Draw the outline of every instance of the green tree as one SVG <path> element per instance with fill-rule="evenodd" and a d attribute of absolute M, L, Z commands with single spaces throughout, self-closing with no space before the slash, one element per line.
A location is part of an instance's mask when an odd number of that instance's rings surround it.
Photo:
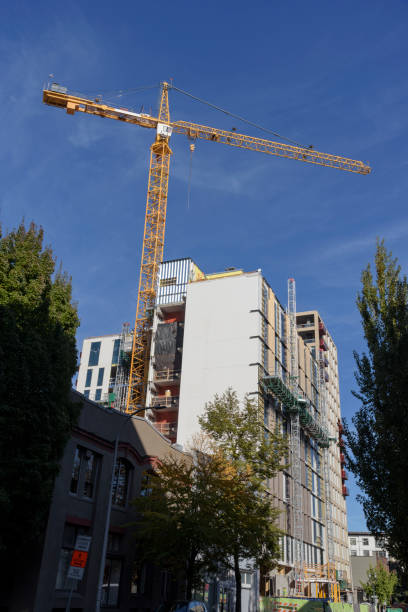
<path fill-rule="evenodd" d="M 76 307 L 71 301 L 71 281 L 61 270 L 55 273 L 55 261 L 50 248 L 43 248 L 43 231 L 32 224 L 27 228 L 22 223 L 16 230 L 4 235 L 0 232 L 0 512 L 2 531 L 0 543 L 0 556 L 15 570 L 12 561 L 16 558 L 22 559 L 22 550 L 26 556 L 30 546 L 40 541 L 45 528 L 54 481 L 59 469 L 59 462 L 72 427 L 78 417 L 78 408 L 70 400 L 71 380 L 76 368 L 75 333 L 79 323 Z"/>
<path fill-rule="evenodd" d="M 354 430 L 345 422 L 345 433 L 348 445 L 347 455 L 349 467 L 354 474 L 363 493 L 359 498 L 362 504 L 368 527 L 375 535 L 386 535 L 387 547 L 408 571 L 408 489 L 407 485 L 408 455 L 408 287 L 406 276 L 401 276 L 401 269 L 397 262 L 386 249 L 383 241 L 377 243 L 374 275 L 369 264 L 362 274 L 362 289 L 357 299 L 357 305 L 360 312 L 367 351 L 361 355 L 355 354 L 357 368 L 356 377 L 360 393 L 353 393 L 362 403 L 352 419 Z"/>
<path fill-rule="evenodd" d="M 153 474 L 147 474 L 141 496 L 133 502 L 140 515 L 135 527 L 135 534 L 138 544 L 138 562 L 149 561 L 170 571 L 175 575 L 184 573 L 186 580 L 186 597 L 191 599 L 193 587 L 199 585 L 201 572 L 215 570 L 216 566 L 211 552 L 217 539 L 218 528 L 215 507 L 220 505 L 223 495 L 222 483 L 225 478 L 225 463 L 220 455 L 207 456 L 201 452 L 196 452 L 194 458 L 187 456 L 182 460 L 169 456 L 163 459 Z"/>
<path fill-rule="evenodd" d="M 378 597 L 379 605 L 390 604 L 392 595 L 398 581 L 397 576 L 395 572 L 390 572 L 388 569 L 383 563 L 379 562 L 376 567 L 370 566 L 367 572 L 367 583 L 360 582 L 360 583 L 366 594 L 369 598 L 374 596 Z"/>
<path fill-rule="evenodd" d="M 230 503 L 225 506 L 224 513 L 219 513 L 222 520 L 222 528 L 215 556 L 234 571 L 236 584 L 236 612 L 241 611 L 241 581 L 240 560 L 251 560 L 265 571 L 272 569 L 280 555 L 279 540 L 281 533 L 276 524 L 276 520 L 279 514 L 267 489 L 268 480 L 286 467 L 284 459 L 287 455 L 287 439 L 278 432 L 267 432 L 264 427 L 263 416 L 256 402 L 247 396 L 241 404 L 233 389 L 229 389 L 206 405 L 206 413 L 199 419 L 202 430 L 212 437 L 217 447 L 223 454 L 234 476 L 229 488 Z"/>

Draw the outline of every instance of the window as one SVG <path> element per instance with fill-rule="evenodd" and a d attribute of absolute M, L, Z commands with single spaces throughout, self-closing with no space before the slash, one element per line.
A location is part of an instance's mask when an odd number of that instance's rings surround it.
<path fill-rule="evenodd" d="M 175 277 L 171 277 L 169 278 L 160 280 L 160 286 L 163 287 L 164 287 L 177 284 L 177 278 Z"/>
<path fill-rule="evenodd" d="M 88 390 L 87 388 L 84 392 L 84 396 L 87 398 L 89 398 L 90 392 L 89 388 Z"/>
<path fill-rule="evenodd" d="M 70 492 L 76 494 L 78 490 L 79 477 L 80 473 L 80 465 L 81 461 L 80 456 L 80 448 L 76 447 L 73 466 L 72 471 L 71 479 Z"/>
<path fill-rule="evenodd" d="M 83 447 L 77 446 L 75 452 L 71 477 L 70 492 L 91 499 L 94 497 L 97 470 L 98 456 L 92 451 Z"/>
<path fill-rule="evenodd" d="M 102 607 L 118 607 L 120 582 L 122 567 L 122 559 L 116 559 L 108 557 L 106 559 L 105 566 L 102 589 L 102 596 L 101 603 Z"/>
<path fill-rule="evenodd" d="M 107 555 L 105 565 L 102 592 L 101 606 L 106 608 L 118 606 L 120 582 L 122 570 L 122 559 L 118 556 L 120 552 L 122 540 L 122 535 L 120 534 L 110 532 L 108 536 Z"/>
<path fill-rule="evenodd" d="M 99 361 L 99 358 L 101 343 L 100 341 L 98 342 L 93 342 L 92 341 L 90 350 L 88 366 L 97 366 Z"/>
<path fill-rule="evenodd" d="M 353 549 L 351 551 L 351 556 L 357 556 L 357 550 Z"/>
<path fill-rule="evenodd" d="M 363 556 L 370 556 L 370 551 L 368 549 L 364 549 L 363 552 Z"/>
<path fill-rule="evenodd" d="M 88 368 L 86 378 L 85 387 L 90 387 L 91 385 L 92 378 L 92 374 L 93 370 Z"/>
<path fill-rule="evenodd" d="M 113 349 L 112 360 L 112 364 L 118 364 L 119 358 L 120 339 L 115 339 Z"/>
<path fill-rule="evenodd" d="M 362 539 L 362 543 L 364 546 L 368 546 L 369 544 L 369 540 L 368 538 L 364 538 Z"/>
<path fill-rule="evenodd" d="M 101 399 L 102 388 L 100 388 L 95 390 L 95 401 L 100 401 Z"/>
<path fill-rule="evenodd" d="M 251 572 L 247 572 L 243 571 L 242 573 L 241 571 L 241 585 L 244 587 L 250 588 L 252 585 L 253 577 L 253 573 Z"/>
<path fill-rule="evenodd" d="M 77 535 L 89 535 L 89 527 L 78 526 L 66 523 L 64 529 L 63 540 L 59 559 L 57 576 L 55 588 L 59 590 L 63 590 L 71 588 L 72 584 L 71 580 L 67 578 L 67 575 L 76 541 Z M 75 580 L 74 590 L 76 591 L 80 582 Z"/>
<path fill-rule="evenodd" d="M 104 372 L 104 368 L 99 368 L 98 374 L 97 385 L 98 387 L 103 385 Z"/>
<path fill-rule="evenodd" d="M 146 496 L 150 495 L 152 491 L 151 484 L 152 473 L 146 472 L 145 472 L 142 478 L 141 488 L 140 495 L 142 496 Z"/>
<path fill-rule="evenodd" d="M 350 545 L 352 546 L 356 546 L 356 538 L 350 538 Z"/>
<path fill-rule="evenodd" d="M 114 479 L 114 483 L 112 495 L 112 503 L 122 507 L 126 506 L 128 492 L 130 467 L 128 462 L 123 459 L 118 459 L 116 463 Z"/>

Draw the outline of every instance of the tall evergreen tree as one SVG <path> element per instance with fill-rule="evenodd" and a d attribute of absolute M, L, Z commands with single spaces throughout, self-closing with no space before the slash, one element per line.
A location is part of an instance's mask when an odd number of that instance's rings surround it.
<path fill-rule="evenodd" d="M 76 354 L 75 334 L 79 321 L 76 306 L 72 303 L 71 280 L 60 270 L 55 273 L 55 261 L 51 249 L 43 246 L 43 231 L 32 224 L 27 228 L 22 223 L 16 230 L 4 235 L 0 232 L 0 492 L 0 522 L 2 530 L 0 542 L 0 558 L 7 559 L 7 567 L 16 558 L 22 559 L 31 545 L 38 543 L 44 532 L 55 478 L 59 469 L 59 463 L 72 427 L 78 417 L 79 409 L 70 399 L 71 380 L 76 368 Z"/>
<path fill-rule="evenodd" d="M 363 493 L 359 498 L 362 504 L 368 527 L 374 534 L 386 536 L 389 550 L 408 571 L 408 489 L 407 484 L 408 460 L 408 285 L 406 277 L 401 275 L 401 269 L 397 262 L 386 249 L 383 242 L 378 242 L 375 257 L 375 277 L 369 264 L 362 274 L 362 290 L 357 299 L 357 305 L 360 312 L 367 351 L 361 355 L 354 353 L 357 367 L 356 376 L 359 392 L 353 394 L 361 401 L 361 406 L 352 419 L 354 430 L 345 423 L 345 431 L 348 444 L 348 463 Z"/>

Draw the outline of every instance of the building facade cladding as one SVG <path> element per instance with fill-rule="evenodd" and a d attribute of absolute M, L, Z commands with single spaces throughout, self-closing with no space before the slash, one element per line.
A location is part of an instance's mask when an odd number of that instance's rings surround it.
<path fill-rule="evenodd" d="M 106 404 L 109 404 L 109 393 L 113 392 L 117 366 L 119 358 L 119 354 L 120 334 L 114 334 L 88 338 L 84 339 L 80 359 L 76 390 L 84 395 L 91 400 Z"/>
<path fill-rule="evenodd" d="M 336 439 L 339 443 L 332 443 L 329 448 L 329 480 L 330 478 L 334 553 L 334 558 L 337 568 L 343 571 L 346 580 L 350 582 L 351 572 L 349 559 L 348 540 L 347 511 L 345 498 L 348 493 L 346 485 L 347 474 L 344 468 L 344 457 L 341 446 L 341 419 L 337 349 L 334 342 L 323 321 L 317 311 L 297 312 L 297 326 L 299 335 L 319 361 L 324 379 L 326 400 L 326 424 L 331 438 Z"/>
<path fill-rule="evenodd" d="M 270 395 L 264 395 L 261 383 L 263 376 L 276 375 L 288 384 L 290 364 L 288 316 L 259 270 L 250 274 L 235 270 L 197 278 L 198 282 L 185 282 L 189 274 L 179 275 L 177 270 L 185 270 L 180 263 L 169 262 L 161 275 L 168 288 L 174 283 L 176 300 L 173 304 L 159 295 L 154 321 L 147 405 L 152 408 L 149 414 L 161 432 L 169 431 L 170 439 L 187 446 L 193 434 L 199 431 L 198 417 L 203 413 L 205 403 L 231 387 L 242 397 L 247 393 L 263 405 L 265 426 L 272 429 L 278 424 L 283 431 L 290 432 L 290 424 L 280 403 Z M 303 524 L 304 543 L 303 558 L 306 563 L 326 563 L 325 502 L 325 489 L 323 481 L 322 453 L 314 439 L 301 431 L 301 457 Z M 293 518 L 293 480 L 289 470 L 275 478 L 270 484 L 271 490 L 283 512 L 280 517 L 280 527 L 285 533 L 282 542 L 282 565 L 290 568 L 294 565 Z M 319 421 L 319 378 L 315 350 L 298 335 L 299 385 L 309 404 L 314 417 Z M 157 352 L 155 342 L 158 327 L 178 321 L 183 327 L 181 346 L 174 343 L 170 352 L 179 351 L 182 355 L 176 372 L 158 370 L 155 363 Z M 347 524 L 341 488 L 336 487 L 336 539 Z M 334 361 L 335 347 L 333 343 L 329 357 L 333 361 L 331 394 L 338 402 L 337 365 Z M 341 537 L 337 542 L 336 566 L 349 574 L 347 559 L 341 555 Z M 340 413 L 337 404 L 330 414 L 333 428 Z M 338 447 L 334 444 L 331 452 L 333 467 L 338 462 Z M 161 410 L 155 413 L 154 406 L 164 404 L 169 407 L 168 414 Z"/>

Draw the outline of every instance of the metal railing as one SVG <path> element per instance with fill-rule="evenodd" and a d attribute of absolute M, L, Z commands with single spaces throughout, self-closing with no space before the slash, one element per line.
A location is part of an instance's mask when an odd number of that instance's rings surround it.
<path fill-rule="evenodd" d="M 171 382 L 178 381 L 180 378 L 181 370 L 178 370 L 166 369 L 164 370 L 156 371 L 154 374 L 154 382 Z"/>
<path fill-rule="evenodd" d="M 162 406 L 170 408 L 174 407 L 178 407 L 179 401 L 179 397 L 177 396 L 161 396 L 157 397 L 158 396 L 151 398 L 151 407 L 155 407 Z"/>
<path fill-rule="evenodd" d="M 177 422 L 169 423 L 157 423 L 153 422 L 154 427 L 162 434 L 165 436 L 175 436 L 177 432 Z"/>

